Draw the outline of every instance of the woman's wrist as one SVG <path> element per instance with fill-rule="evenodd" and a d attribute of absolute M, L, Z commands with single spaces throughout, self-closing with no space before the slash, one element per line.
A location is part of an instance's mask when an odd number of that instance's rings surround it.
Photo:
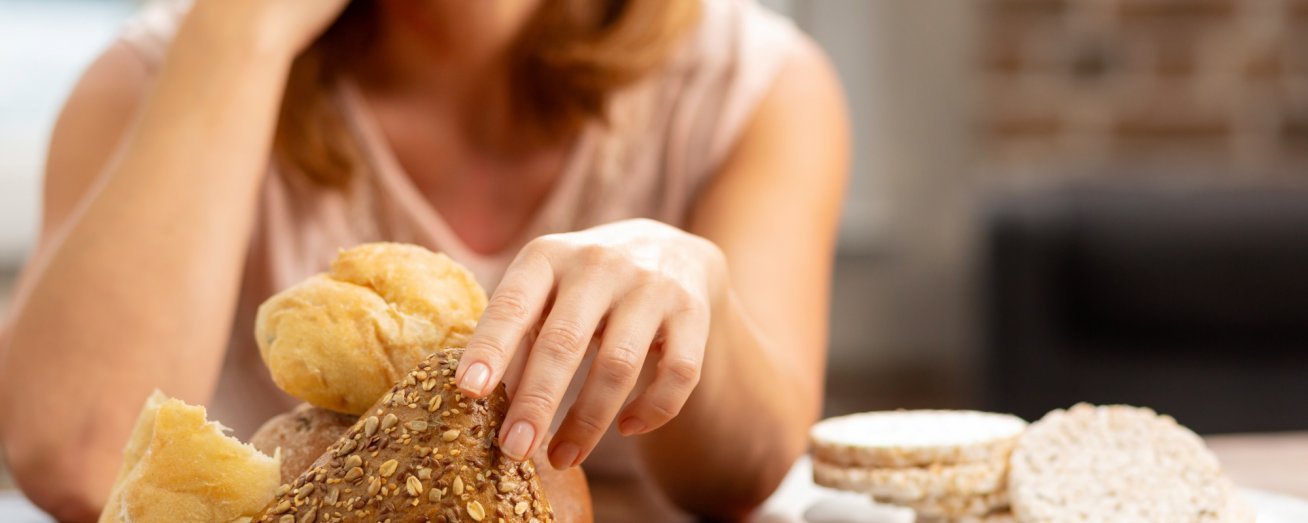
<path fill-rule="evenodd" d="M 707 301 L 711 315 L 716 316 L 728 303 L 731 288 L 730 275 L 725 254 L 717 244 L 703 237 L 687 232 L 692 242 L 692 248 L 697 254 L 703 266 L 706 287 L 705 289 Z"/>

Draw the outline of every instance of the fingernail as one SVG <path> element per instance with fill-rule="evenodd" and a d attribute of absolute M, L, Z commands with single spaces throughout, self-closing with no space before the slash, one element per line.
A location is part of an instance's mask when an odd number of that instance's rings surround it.
<path fill-rule="evenodd" d="M 512 426 L 501 444 L 501 450 L 512 459 L 519 461 L 525 460 L 529 449 L 534 439 L 535 433 L 534 429 L 531 424 L 525 421 L 519 421 Z"/>
<path fill-rule="evenodd" d="M 629 436 L 643 432 L 647 426 L 640 419 L 632 417 L 634 418 L 629 418 L 623 421 L 619 424 L 619 431 L 624 435 Z"/>
<path fill-rule="evenodd" d="M 577 459 L 580 453 L 579 447 L 571 442 L 563 442 L 557 446 L 551 454 L 551 463 L 555 469 L 562 470 L 574 466 Z"/>
<path fill-rule="evenodd" d="M 490 372 L 488 366 L 479 362 L 471 365 L 467 368 L 459 382 L 459 388 L 466 393 L 477 394 L 481 394 L 486 387 L 489 380 Z"/>

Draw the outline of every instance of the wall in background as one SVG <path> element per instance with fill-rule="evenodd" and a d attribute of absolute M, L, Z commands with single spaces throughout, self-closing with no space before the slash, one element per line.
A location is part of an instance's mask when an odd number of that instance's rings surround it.
<path fill-rule="evenodd" d="M 1308 0 L 986 0 L 983 17 L 985 53 L 979 63 L 983 73 L 984 101 L 979 130 L 987 166 L 998 177 L 1028 181 L 1056 177 L 1101 175 L 1123 166 L 1142 167 L 1123 172 L 1147 172 L 1169 177 L 1217 176 L 1249 179 L 1302 178 L 1308 163 Z"/>
<path fill-rule="evenodd" d="M 978 4 L 953 0 L 791 0 L 787 3 L 793 18 L 831 54 L 848 92 L 855 135 L 855 158 L 833 304 L 831 360 L 832 386 L 858 388 L 858 383 L 900 381 L 913 390 L 915 381 L 951 381 L 963 387 L 969 379 L 974 347 L 971 316 L 971 208 L 972 204 L 974 67 Z M 909 400 L 890 390 L 886 398 L 862 397 L 883 407 Z M 851 405 L 843 411 L 867 406 Z M 937 396 L 921 391 L 923 398 Z"/>
<path fill-rule="evenodd" d="M 134 10 L 134 2 L 126 0 L 6 0 L 0 3 L 0 79 L 0 140 L 0 274 L 11 272 L 27 255 L 39 221 L 40 181 L 47 141 L 58 111 L 81 72 L 116 35 L 120 22 Z"/>

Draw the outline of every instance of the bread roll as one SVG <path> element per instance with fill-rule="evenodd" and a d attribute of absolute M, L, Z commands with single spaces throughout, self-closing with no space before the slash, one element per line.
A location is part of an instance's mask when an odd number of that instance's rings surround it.
<path fill-rule="evenodd" d="M 557 521 L 564 523 L 592 523 L 594 519 L 592 501 L 587 478 L 580 466 L 572 467 L 557 471 L 549 463 L 543 448 L 533 459 L 543 489 L 549 500 Z"/>
<path fill-rule="evenodd" d="M 281 483 L 289 483 L 306 470 L 328 447 L 342 436 L 357 420 L 357 416 L 339 413 L 307 404 L 301 404 L 291 411 L 274 417 L 263 424 L 251 438 L 250 443 L 253 447 L 266 454 L 281 453 Z"/>
<path fill-rule="evenodd" d="M 272 498 L 279 481 L 280 459 L 262 454 L 253 448 L 223 434 L 223 428 L 217 423 L 206 421 L 205 409 L 168 398 L 156 391 L 146 402 L 124 452 L 124 461 L 108 502 L 99 519 L 100 523 L 186 523 L 225 522 L 254 515 Z"/>
<path fill-rule="evenodd" d="M 435 350 L 464 345 L 486 305 L 486 296 L 469 271 L 445 256 L 416 246 L 390 243 L 363 244 L 340 253 L 328 273 L 317 275 L 268 299 L 259 309 L 256 320 L 256 339 L 262 356 L 276 384 L 289 394 L 316 406 L 350 414 L 361 414 L 410 369 Z"/>
<path fill-rule="evenodd" d="M 453 375 L 463 350 L 455 349 L 434 354 L 397 383 L 295 481 L 278 489 L 278 494 L 257 517 L 257 521 L 448 521 L 556 521 L 534 466 L 530 461 L 518 463 L 503 456 L 496 445 L 499 425 L 507 411 L 507 398 L 502 386 L 485 399 L 470 400 L 455 389 Z"/>

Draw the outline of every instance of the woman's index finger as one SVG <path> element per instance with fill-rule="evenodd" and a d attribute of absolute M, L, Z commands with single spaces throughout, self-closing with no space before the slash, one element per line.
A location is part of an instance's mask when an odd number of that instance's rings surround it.
<path fill-rule="evenodd" d="M 456 382 L 463 393 L 473 397 L 481 397 L 489 393 L 500 381 L 522 339 L 540 317 L 555 281 L 554 271 L 544 256 L 521 256 L 510 265 L 501 282 L 492 295 L 467 345 L 456 374 Z"/>

